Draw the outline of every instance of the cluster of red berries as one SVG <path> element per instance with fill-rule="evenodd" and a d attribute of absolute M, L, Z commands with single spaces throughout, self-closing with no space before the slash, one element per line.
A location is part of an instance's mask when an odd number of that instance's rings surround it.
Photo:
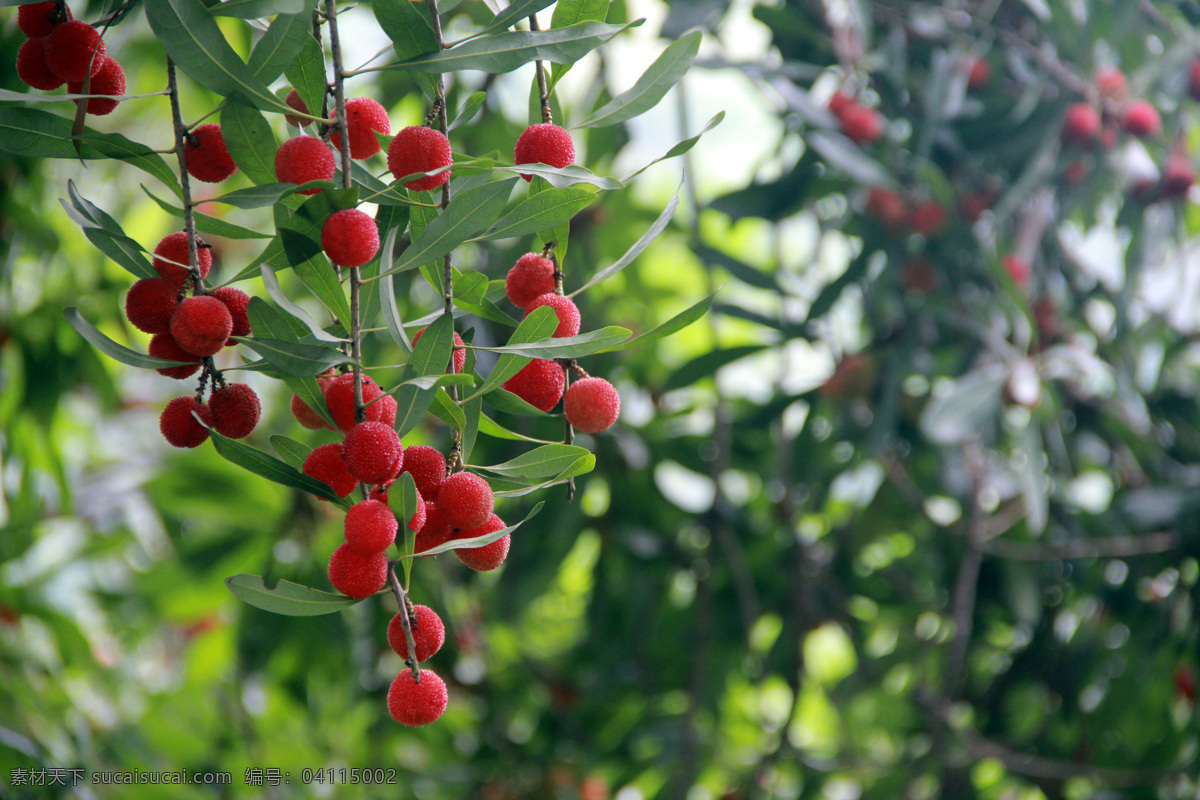
<path fill-rule="evenodd" d="M 438 720 L 449 704 L 445 682 L 432 670 L 416 667 L 418 677 L 414 677 L 414 667 L 407 667 L 399 672 L 388 691 L 388 708 L 393 719 L 407 726 L 421 726 Z M 409 664 L 418 665 L 436 654 L 445 641 L 445 626 L 437 613 L 425 605 L 416 605 L 406 612 L 416 652 L 410 655 L 403 627 L 405 610 L 398 612 L 388 624 L 387 638 L 392 650 Z"/>
<path fill-rule="evenodd" d="M 883 119 L 877 110 L 863 105 L 853 98 L 839 90 L 830 99 L 828 108 L 838 121 L 843 134 L 853 141 L 860 144 L 870 144 L 880 139 L 883 133 Z"/>
<path fill-rule="evenodd" d="M 28 38 L 19 49 L 16 61 L 16 71 L 19 78 L 32 88 L 49 92 L 66 84 L 70 94 L 81 94 L 87 81 L 90 100 L 75 100 L 77 105 L 86 102 L 86 112 L 95 115 L 108 115 L 115 109 L 126 89 L 126 76 L 120 64 L 105 52 L 104 43 L 99 32 L 87 23 L 73 18 L 69 8 L 53 0 L 20 6 L 18 13 L 18 25 Z"/>

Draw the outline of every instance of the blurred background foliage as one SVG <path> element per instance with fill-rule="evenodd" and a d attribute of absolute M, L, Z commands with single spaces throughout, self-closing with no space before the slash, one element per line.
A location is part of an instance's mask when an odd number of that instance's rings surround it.
<path fill-rule="evenodd" d="M 1160 174 L 1174 151 L 1190 167 L 1200 128 L 1189 85 L 1200 3 L 1114 0 L 826 0 L 611 3 L 609 20 L 650 19 L 578 67 L 559 91 L 568 122 L 628 86 L 670 39 L 698 26 L 707 32 L 700 63 L 652 114 L 616 128 L 575 134 L 586 164 L 598 173 L 625 176 L 725 108 L 728 117 L 687 156 L 688 177 L 674 223 L 630 269 L 583 296 L 584 323 L 647 330 L 720 287 L 712 316 L 653 347 L 587 360 L 622 392 L 622 422 L 592 442 L 599 461 L 569 504 L 561 489 L 517 536 L 504 568 L 478 577 L 447 556 L 418 563 L 412 595 L 442 613 L 450 635 L 434 665 L 450 684 L 450 709 L 436 725 L 409 731 L 387 717 L 383 694 L 401 664 L 385 643 L 388 598 L 317 619 L 280 618 L 238 603 L 222 579 L 244 571 L 326 588 L 325 559 L 342 534 L 340 513 L 234 468 L 208 448 L 172 453 L 154 428 L 171 382 L 106 361 L 63 322 L 62 307 L 74 305 L 116 340 L 144 345 L 119 312 L 130 277 L 91 248 L 57 205 L 69 176 L 145 244 L 176 228 L 122 164 L 35 161 L 0 153 L 0 796 L 193 797 L 642 798 L 989 798 L 999 800 L 1197 797 L 1197 643 L 1200 265 L 1196 244 L 1200 218 L 1189 197 L 1161 197 Z M 603 199 L 573 222 L 567 282 L 613 261 L 646 230 L 679 184 L 680 161 L 668 161 Z M 469 153 L 505 152 L 524 125 L 531 72 L 495 80 L 466 75 L 451 88 L 451 107 L 487 82 L 490 101 L 455 147 Z M 231 787 L 13 787 L 13 769 L 229 770 Z M 162 88 L 164 55 L 137 14 L 108 38 L 128 66 L 131 94 Z M 102 126 L 166 147 L 166 98 L 127 102 Z M 425 109 L 402 72 L 350 87 L 384 101 L 396 125 L 417 123 Z M 1112 141 L 1084 148 L 1059 135 L 1068 104 L 1083 100 L 1103 109 Z M 879 113 L 879 141 L 852 141 L 827 106 L 837 90 Z M 301 783 L 303 770 L 394 767 L 398 788 Z M 299 434 L 282 387 L 248 377 L 266 403 L 256 438 Z M 1140 140 L 1118 130 L 1128 96 L 1149 99 L 1162 114 L 1163 133 Z M 237 271 L 259 246 L 215 237 L 222 270 Z M 494 280 L 528 245 L 469 255 Z M 476 459 L 497 464 L 525 448 L 481 436 Z M 12 63 L 22 38 L 8 9 L 0 26 L 0 57 Z M 487 10 L 464 2 L 448 11 L 448 37 Z M 246 786 L 248 768 L 289 772 L 288 786 Z M 401 303 L 406 319 L 428 312 L 433 296 L 418 285 Z M 368 342 L 367 363 L 388 365 L 392 344 L 379 334 Z M 431 422 L 405 442 L 446 445 L 446 430 Z M 1129 95 L 1106 94 L 1096 78 L 1119 68 Z M 184 108 L 211 108 L 219 99 L 187 84 Z M 349 10 L 362 19 L 362 53 L 374 52 L 369 10 Z M 499 509 L 516 520 L 538 497 L 526 497 Z M 93 1 L 75 15 L 97 19 L 104 5 Z M 883 190 L 905 209 L 889 217 Z M 24 90 L 8 70 L 2 88 Z M 239 224 L 271 224 L 239 212 Z"/>

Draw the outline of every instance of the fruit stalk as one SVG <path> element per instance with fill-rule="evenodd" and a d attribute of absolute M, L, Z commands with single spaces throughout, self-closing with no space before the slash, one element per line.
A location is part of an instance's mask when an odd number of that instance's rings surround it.
<path fill-rule="evenodd" d="M 554 123 L 550 106 L 548 85 L 543 60 L 535 60 L 536 75 L 539 89 L 542 122 L 547 124 Z M 529 16 L 530 31 L 537 31 L 541 30 L 535 13 Z"/>
<path fill-rule="evenodd" d="M 419 683 L 420 677 L 419 663 L 416 659 L 417 650 L 411 623 L 411 604 L 406 593 L 400 583 L 395 571 L 395 562 L 389 562 L 388 569 L 388 581 L 391 589 L 397 600 L 398 608 L 401 612 L 401 624 L 410 657 L 409 660 L 414 681 Z"/>

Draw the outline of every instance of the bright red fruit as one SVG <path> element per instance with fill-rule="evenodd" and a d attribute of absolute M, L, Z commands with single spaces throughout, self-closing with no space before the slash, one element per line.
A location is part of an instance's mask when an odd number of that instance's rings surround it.
<path fill-rule="evenodd" d="M 581 326 L 581 318 L 579 310 L 572 300 L 562 295 L 547 293 L 536 298 L 526 307 L 524 316 L 527 317 L 536 309 L 543 306 L 548 306 L 554 309 L 559 322 L 558 326 L 552 336 L 556 338 L 574 336 L 578 334 Z"/>
<path fill-rule="evenodd" d="M 413 615 L 409 618 L 415 646 L 416 661 L 419 663 L 427 660 L 439 651 L 445 640 L 445 630 L 443 621 L 432 609 L 424 605 L 413 605 Z M 407 642 L 403 630 L 403 621 L 400 611 L 390 621 L 387 631 L 387 639 L 393 651 L 407 661 L 409 657 Z"/>
<path fill-rule="evenodd" d="M 327 406 L 340 431 L 347 432 L 356 425 L 353 378 L 353 372 L 347 372 L 329 381 L 322 386 Z M 362 379 L 362 397 L 364 404 L 368 404 L 364 411 L 366 421 L 379 422 L 385 407 L 375 401 L 383 392 L 370 376 L 363 374 Z"/>
<path fill-rule="evenodd" d="M 1130 102 L 1125 110 L 1124 121 L 1125 130 L 1141 139 L 1159 135 L 1162 131 L 1161 118 L 1158 111 L 1152 104 L 1145 100 L 1138 99 Z"/>
<path fill-rule="evenodd" d="M 343 543 L 331 555 L 328 568 L 328 575 L 331 583 L 337 591 L 352 598 L 363 599 L 376 593 L 386 585 L 388 560 L 385 552 L 365 553 L 352 547 L 347 543 Z"/>
<path fill-rule="evenodd" d="M 1099 113 L 1092 105 L 1082 102 L 1077 102 L 1068 107 L 1064 120 L 1061 136 L 1064 143 L 1088 146 L 1095 144 L 1099 139 L 1103 122 Z"/>
<path fill-rule="evenodd" d="M 231 336 L 249 336 L 252 332 L 248 316 L 248 306 L 250 299 L 246 293 L 234 287 L 225 286 L 215 290 L 209 294 L 224 303 L 231 316 L 232 322 Z"/>
<path fill-rule="evenodd" d="M 447 523 L 434 502 L 427 501 L 425 505 L 426 518 L 424 524 L 418 529 L 415 541 L 415 553 L 422 554 L 435 547 L 442 545 L 454 537 L 454 529 Z"/>
<path fill-rule="evenodd" d="M 387 161 L 389 170 L 397 180 L 411 174 L 430 171 L 449 166 L 452 162 L 451 146 L 446 136 L 439 131 L 423 126 L 408 126 L 397 133 L 388 148 Z M 407 182 L 406 188 L 416 191 L 428 191 L 444 184 L 450 179 L 450 172 L 446 171 L 437 175 L 423 177 Z"/>
<path fill-rule="evenodd" d="M 232 330 L 232 318 L 225 304 L 216 298 L 209 296 L 193 296 L 182 300 L 170 320 L 170 333 L 182 349 L 197 356 L 210 356 L 220 350 L 228 339 Z"/>
<path fill-rule="evenodd" d="M 403 449 L 395 430 L 381 422 L 366 421 L 357 424 L 348 432 L 343 443 L 342 455 L 349 471 L 357 480 L 370 485 L 384 484 L 392 480 L 399 473 L 403 458 Z"/>
<path fill-rule="evenodd" d="M 382 147 L 374 133 L 391 134 L 390 121 L 385 108 L 373 99 L 363 97 L 347 100 L 345 104 L 347 116 L 347 127 L 349 138 L 351 158 L 357 160 L 365 159 L 381 151 Z M 340 149 L 340 135 L 335 126 L 330 136 L 330 140 L 335 150 Z"/>
<path fill-rule="evenodd" d="M 1006 271 L 1018 288 L 1022 290 L 1026 289 L 1029 284 L 1031 276 L 1031 271 L 1028 263 L 1020 257 L 1014 254 L 1009 254 L 1004 256 L 1003 261 L 1003 265 Z"/>
<path fill-rule="evenodd" d="M 302 469 L 303 474 L 328 484 L 339 497 L 346 497 L 355 489 L 358 483 L 348 470 L 342 455 L 342 446 L 339 442 L 318 446 L 307 457 Z"/>
<path fill-rule="evenodd" d="M 401 471 L 411 474 L 419 493 L 426 502 L 433 502 L 446 476 L 447 463 L 444 456 L 435 448 L 424 445 L 416 445 L 406 448 Z"/>
<path fill-rule="evenodd" d="M 514 163 L 518 165 L 529 163 L 539 163 L 558 168 L 562 168 L 575 163 L 575 149 L 569 133 L 562 128 L 551 123 L 543 123 L 530 126 L 521 134 L 514 148 Z M 521 174 L 526 181 L 530 181 L 532 176 L 528 174 Z"/>
<path fill-rule="evenodd" d="M 554 292 L 556 286 L 554 265 L 551 260 L 536 253 L 527 253 L 519 258 L 506 275 L 505 289 L 508 299 L 516 306 L 523 309 L 539 296 Z"/>
<path fill-rule="evenodd" d="M 461 530 L 467 530 L 478 527 L 485 523 L 494 510 L 494 494 L 489 484 L 480 476 L 467 472 L 457 472 L 446 478 L 439 489 L 435 502 L 439 513 L 450 527 Z"/>
<path fill-rule="evenodd" d="M 869 144 L 875 142 L 882 136 L 883 128 L 882 118 L 876 110 L 855 104 L 845 109 L 840 119 L 842 132 L 853 141 L 860 144 Z"/>
<path fill-rule="evenodd" d="M 568 422 L 577 430 L 588 434 L 602 432 L 612 426 L 619 416 L 620 398 L 615 388 L 606 380 L 596 377 L 588 377 L 572 383 L 567 389 L 564 398 L 564 411 Z"/>
<path fill-rule="evenodd" d="M 261 405 L 257 394 L 247 384 L 230 382 L 214 390 L 209 397 L 208 405 L 211 410 L 214 429 L 223 436 L 235 439 L 245 438 L 254 430 L 261 416 Z"/>
<path fill-rule="evenodd" d="M 1098 71 L 1096 78 L 1096 87 L 1102 98 L 1117 101 L 1123 100 L 1128 92 L 1128 85 L 1126 77 L 1120 70 L 1113 68 Z"/>
<path fill-rule="evenodd" d="M 177 286 L 183 286 L 189 275 L 189 251 L 186 231 L 179 231 L 164 237 L 155 248 L 152 266 L 161 277 L 172 282 Z M 201 278 L 205 277 L 209 274 L 212 263 L 211 247 L 197 236 L 197 262 Z"/>
<path fill-rule="evenodd" d="M 388 708 L 393 719 L 402 724 L 410 727 L 421 726 L 434 722 L 444 713 L 448 703 L 448 694 L 443 680 L 435 673 L 427 669 L 420 670 L 420 682 L 415 681 L 410 670 L 406 669 L 399 673 L 390 686 L 388 694 Z"/>
<path fill-rule="evenodd" d="M 454 551 L 460 561 L 473 570 L 478 572 L 489 571 L 499 567 L 507 557 L 511 543 L 511 535 L 507 534 L 491 543 L 477 548 L 462 548 Z M 499 531 L 506 527 L 504 521 L 493 513 L 482 525 L 469 531 L 459 533 L 455 538 L 464 539 L 475 538 Z"/>
<path fill-rule="evenodd" d="M 367 214 L 356 209 L 345 209 L 336 212 L 327 219 L 322 228 L 321 238 L 322 248 L 333 264 L 343 267 L 358 267 L 370 261 L 379 250 L 380 244 L 378 228 L 374 220 Z"/>
<path fill-rule="evenodd" d="M 369 499 L 352 506 L 347 513 L 344 524 L 345 541 L 351 547 L 365 553 L 382 553 L 394 542 L 398 529 L 397 520 L 387 505 L 379 500 Z"/>
<path fill-rule="evenodd" d="M 181 348 L 168 331 L 156 334 L 151 338 L 148 347 L 148 354 L 154 357 L 173 361 L 194 362 L 189 365 L 173 367 L 155 368 L 159 374 L 176 379 L 185 379 L 196 373 L 200 368 L 201 357 L 187 352 Z"/>
<path fill-rule="evenodd" d="M 562 366 L 552 360 L 535 358 L 511 378 L 503 384 L 503 388 L 540 410 L 549 412 L 563 396 L 565 385 L 565 376 Z"/>
<path fill-rule="evenodd" d="M 85 101 L 75 100 L 76 105 L 86 102 L 86 113 L 98 116 L 108 115 L 116 108 L 120 101 L 113 98 L 126 94 L 126 74 L 115 58 L 107 57 L 99 70 L 91 79 L 88 90 L 88 95 L 103 95 L 99 97 L 92 97 Z M 83 93 L 83 81 L 79 82 L 68 82 L 68 92 L 74 94 Z"/>
<path fill-rule="evenodd" d="M 275 159 L 276 176 L 279 181 L 300 184 L 315 180 L 333 180 L 336 169 L 336 160 L 332 151 L 322 140 L 314 136 L 302 135 L 288 139 L 277 151 Z M 319 188 L 302 190 L 301 194 L 311 195 L 321 192 Z"/>
<path fill-rule="evenodd" d="M 222 135 L 220 125 L 216 123 L 208 123 L 199 126 L 186 136 L 184 148 L 188 173 L 198 180 L 210 183 L 218 183 L 232 176 L 238 169 L 228 151 Z"/>
<path fill-rule="evenodd" d="M 969 90 L 974 91 L 978 90 L 986 86 L 990 82 L 991 74 L 991 67 L 988 61 L 983 58 L 977 58 L 971 64 L 968 73 L 967 86 Z"/>
<path fill-rule="evenodd" d="M 192 396 L 181 396 L 170 401 L 160 416 L 160 430 L 165 439 L 172 445 L 178 448 L 195 448 L 209 438 L 209 431 L 192 416 L 194 411 L 206 425 L 211 426 L 213 421 L 209 407 L 199 402 Z"/>

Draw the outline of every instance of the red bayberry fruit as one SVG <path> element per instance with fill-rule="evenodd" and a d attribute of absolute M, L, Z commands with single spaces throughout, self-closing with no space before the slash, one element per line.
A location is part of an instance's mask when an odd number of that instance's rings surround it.
<path fill-rule="evenodd" d="M 287 140 L 276 153 L 275 162 L 276 177 L 279 181 L 300 184 L 315 180 L 333 180 L 336 169 L 336 161 L 333 153 L 325 143 L 315 136 L 301 135 Z M 311 195 L 321 192 L 320 188 L 305 189 L 300 194 Z"/>
<path fill-rule="evenodd" d="M 347 513 L 344 525 L 345 541 L 352 548 L 367 553 L 382 553 L 394 542 L 398 529 L 397 520 L 388 506 L 379 500 L 368 499 L 352 506 Z"/>
<path fill-rule="evenodd" d="M 1090 104 L 1082 102 L 1077 102 L 1068 107 L 1064 120 L 1061 136 L 1064 143 L 1085 146 L 1094 145 L 1099 139 L 1102 126 L 1102 121 L 1099 112 Z"/>
<path fill-rule="evenodd" d="M 19 78 L 31 88 L 47 91 L 51 91 L 63 85 L 64 81 L 47 66 L 45 60 L 45 37 L 30 39 L 21 45 L 18 51 L 16 62 L 16 71 Z"/>
<path fill-rule="evenodd" d="M 401 471 L 411 474 L 419 493 L 426 502 L 433 502 L 446 476 L 447 463 L 442 453 L 435 448 L 423 444 L 406 447 Z"/>
<path fill-rule="evenodd" d="M 549 306 L 554 309 L 559 321 L 558 326 L 552 336 L 556 338 L 574 336 L 579 333 L 581 322 L 579 310 L 572 300 L 564 296 L 548 293 L 535 298 L 526 308 L 524 317 L 528 317 L 535 309 L 544 306 Z"/>
<path fill-rule="evenodd" d="M 1118 69 L 1110 68 L 1099 71 L 1096 76 L 1096 87 L 1101 97 L 1110 100 L 1119 101 L 1124 99 L 1128 91 L 1128 85 L 1125 75 Z"/>
<path fill-rule="evenodd" d="M 523 309 L 539 296 L 555 291 L 555 267 L 551 260 L 535 253 L 527 253 L 519 258 L 506 275 L 505 290 L 508 299 L 516 306 Z"/>
<path fill-rule="evenodd" d="M 309 112 L 306 104 L 294 88 L 290 90 L 284 101 L 285 104 L 303 114 L 308 114 Z M 285 119 L 288 124 L 297 127 L 301 127 L 309 122 L 297 116 L 289 114 L 285 114 Z"/>
<path fill-rule="evenodd" d="M 174 361 L 193 362 L 189 365 L 183 366 L 156 368 L 157 373 L 175 379 L 185 379 L 196 373 L 200 368 L 201 357 L 187 352 L 180 347 L 168 331 L 154 335 L 149 342 L 148 354 L 154 357 Z"/>
<path fill-rule="evenodd" d="M 567 388 L 564 398 L 564 410 L 567 420 L 576 430 L 586 433 L 596 433 L 609 429 L 619 416 L 620 400 L 617 391 L 608 381 L 597 377 L 588 377 L 575 382 Z"/>
<path fill-rule="evenodd" d="M 188 134 L 185 138 L 184 150 L 188 173 L 198 180 L 210 183 L 217 183 L 225 180 L 235 173 L 238 169 L 228 151 L 222 135 L 220 125 L 216 123 L 208 123 L 199 126 Z"/>
<path fill-rule="evenodd" d="M 933 236 L 943 228 L 947 221 L 946 211 L 937 201 L 929 201 L 921 204 L 912 211 L 909 222 L 913 230 L 925 236 Z"/>
<path fill-rule="evenodd" d="M 840 120 L 845 111 L 853 106 L 857 105 L 855 100 L 840 90 L 836 90 L 828 102 L 828 107 L 831 113 Z"/>
<path fill-rule="evenodd" d="M 94 76 L 100 70 L 106 57 L 104 43 L 97 31 L 85 22 L 78 20 L 71 20 L 58 25 L 46 36 L 45 47 L 46 63 L 50 70 L 66 81 L 81 81 L 90 74 Z"/>
<path fill-rule="evenodd" d="M 368 422 L 358 423 L 348 432 L 343 443 L 343 457 L 351 474 L 361 482 L 371 485 L 383 484 L 392 480 L 399 473 L 403 458 L 403 449 L 398 436 L 392 428 L 380 422 Z"/>
<path fill-rule="evenodd" d="M 1177 146 L 1169 157 L 1163 172 L 1162 190 L 1163 194 L 1169 197 L 1183 197 L 1188 193 L 1195 182 L 1195 170 L 1189 157 L 1186 152 L 1181 146 Z"/>
<path fill-rule="evenodd" d="M 411 174 L 430 171 L 449 166 L 452 162 L 452 153 L 449 141 L 442 132 L 423 126 L 408 126 L 397 133 L 388 148 L 387 161 L 389 170 L 397 180 Z M 448 182 L 451 173 L 447 171 L 434 176 L 428 176 L 409 181 L 405 185 L 408 189 L 416 191 L 429 191 Z"/>
<path fill-rule="evenodd" d="M 411 670 L 406 669 L 399 673 L 390 686 L 388 694 L 388 708 L 393 719 L 404 725 L 412 727 L 422 726 L 436 721 L 444 712 L 448 703 L 447 689 L 442 679 L 435 673 L 427 669 L 421 669 L 419 682 L 413 679 Z"/>
<path fill-rule="evenodd" d="M 442 620 L 432 609 L 424 605 L 413 605 L 413 613 L 409 618 L 415 646 L 415 654 L 417 663 L 426 661 L 439 651 L 445 640 L 445 628 Z M 390 622 L 387 631 L 387 639 L 393 651 L 403 659 L 408 660 L 409 654 L 407 643 L 404 633 L 401 612 L 397 612 Z"/>
<path fill-rule="evenodd" d="M 86 102 L 86 113 L 98 116 L 108 115 L 116 108 L 120 101 L 113 98 L 123 95 L 126 90 L 126 74 L 115 58 L 107 57 L 99 71 L 91 78 L 88 89 L 88 95 L 102 95 L 98 97 L 92 97 L 85 101 L 75 100 L 76 105 Z M 72 94 L 83 93 L 83 81 L 79 82 L 68 82 L 68 92 Z"/>
<path fill-rule="evenodd" d="M 346 109 L 351 158 L 357 160 L 365 159 L 381 151 L 382 147 L 375 133 L 391 134 L 390 121 L 386 111 L 380 104 L 372 99 L 363 97 L 347 100 L 345 104 Z M 329 139 L 335 150 L 340 148 L 340 135 L 335 126 Z"/>
<path fill-rule="evenodd" d="M 245 438 L 254 430 L 260 418 L 261 406 L 258 396 L 249 386 L 243 383 L 228 383 L 210 393 L 208 404 L 212 412 L 214 430 L 224 436 L 235 439 Z"/>
<path fill-rule="evenodd" d="M 418 529 L 415 539 L 414 548 L 415 553 L 422 554 L 435 547 L 442 545 L 454 537 L 454 531 L 438 510 L 435 502 L 426 502 L 424 507 L 426 516 L 424 524 Z"/>
<path fill-rule="evenodd" d="M 199 402 L 192 396 L 181 396 L 170 401 L 160 416 L 160 430 L 165 439 L 172 445 L 178 448 L 193 448 L 198 446 L 210 437 L 206 425 L 211 426 L 213 421 L 209 407 Z M 193 416 L 194 411 L 205 424 L 201 425 Z"/>
<path fill-rule="evenodd" d="M 356 488 L 357 482 L 349 472 L 342 456 L 342 446 L 339 442 L 318 446 L 308 455 L 302 468 L 303 474 L 328 484 L 339 497 L 346 497 Z"/>
<path fill-rule="evenodd" d="M 367 409 L 368 412 L 377 411 L 378 415 L 378 421 L 394 429 L 398 407 L 397 402 L 394 396 L 389 394 L 383 395 Z"/>
<path fill-rule="evenodd" d="M 330 427 L 325 421 L 302 400 L 297 395 L 293 394 L 290 403 L 290 409 L 297 421 L 304 427 L 311 430 L 322 429 L 322 428 L 329 429 Z"/>
<path fill-rule="evenodd" d="M 424 526 L 427 519 L 426 504 L 418 492 L 417 499 L 416 510 L 409 519 L 408 524 L 408 528 L 417 533 Z"/>
<path fill-rule="evenodd" d="M 540 163 L 557 168 L 561 168 L 574 164 L 576 156 L 573 142 L 568 132 L 562 128 L 551 123 L 542 123 L 529 126 L 519 137 L 514 149 L 514 163 L 518 165 L 529 163 Z M 532 176 L 528 174 L 521 174 L 526 181 L 530 181 Z"/>
<path fill-rule="evenodd" d="M 248 295 L 237 288 L 226 286 L 215 290 L 209 295 L 224 303 L 231 316 L 232 322 L 231 336 L 249 336 L 252 332 L 248 316 L 248 306 L 250 299 Z"/>
<path fill-rule="evenodd" d="M 461 530 L 468 530 L 482 525 L 494 511 L 494 494 L 487 481 L 477 475 L 467 472 L 457 472 L 445 479 L 438 491 L 435 502 L 439 513 L 450 527 Z"/>
<path fill-rule="evenodd" d="M 353 379 L 353 373 L 345 373 L 324 384 L 323 390 L 327 406 L 340 431 L 347 432 L 356 424 Z M 365 374 L 362 378 L 362 398 L 364 403 L 369 403 L 365 409 L 365 420 L 378 422 L 384 408 L 378 403 L 373 403 L 382 393 L 375 381 Z"/>
<path fill-rule="evenodd" d="M 352 547 L 346 542 L 335 549 L 330 558 L 328 569 L 328 575 L 331 583 L 338 592 L 356 599 L 362 599 L 373 595 L 386 585 L 387 579 L 388 558 L 385 552 L 366 553 Z"/>
<path fill-rule="evenodd" d="M 983 88 L 990 82 L 991 76 L 991 67 L 988 61 L 983 58 L 976 58 L 970 64 L 968 72 L 967 83 L 968 90 L 975 91 Z"/>
<path fill-rule="evenodd" d="M 908 206 L 904 199 L 897 193 L 881 187 L 873 187 L 868 192 L 865 207 L 867 211 L 881 222 L 893 233 L 899 233 L 906 229 L 909 221 L 909 211 Z"/>
<path fill-rule="evenodd" d="M 511 541 L 511 535 L 507 534 L 491 543 L 477 548 L 462 548 L 454 551 L 461 562 L 473 570 L 479 572 L 493 570 L 502 564 L 509 552 Z M 491 514 L 485 523 L 477 528 L 459 534 L 456 538 L 465 539 L 475 538 L 499 531 L 507 526 L 497 515 Z"/>
<path fill-rule="evenodd" d="M 1145 100 L 1138 99 L 1129 103 L 1125 110 L 1124 121 L 1124 127 L 1130 133 L 1140 138 L 1146 138 L 1159 135 L 1162 131 L 1161 119 L 1157 110 L 1152 104 Z"/>
<path fill-rule="evenodd" d="M 882 118 L 876 110 L 855 104 L 845 110 L 840 118 L 842 132 L 853 141 L 860 144 L 869 144 L 875 142 L 882 136 L 883 128 Z"/>
<path fill-rule="evenodd" d="M 1030 281 L 1031 275 L 1029 264 L 1022 258 L 1014 254 L 1009 254 L 1004 256 L 1003 261 L 1004 268 L 1018 289 L 1025 290 L 1028 286 Z"/>
<path fill-rule="evenodd" d="M 322 248 L 333 264 L 343 267 L 357 267 L 370 261 L 379 250 L 380 244 L 378 229 L 374 220 L 368 215 L 356 209 L 344 209 L 334 213 L 325 222 L 322 228 L 321 238 Z"/>
<path fill-rule="evenodd" d="M 535 358 L 511 378 L 503 384 L 503 388 L 540 410 L 548 412 L 562 398 L 565 386 L 565 378 L 562 366 L 552 360 Z"/>
<path fill-rule="evenodd" d="M 465 344 L 458 332 L 454 332 L 453 337 L 452 354 L 453 372 L 460 373 L 465 366 L 466 356 Z M 427 328 L 422 328 L 413 336 L 412 343 L 414 348 Z"/>
<path fill-rule="evenodd" d="M 232 331 L 232 318 L 224 303 L 212 296 L 193 296 L 182 300 L 170 320 L 170 333 L 177 343 L 186 351 L 199 356 L 209 356 L 214 354 L 224 346 Z"/>
<path fill-rule="evenodd" d="M 1189 67 L 1188 94 L 1194 100 L 1200 101 L 1200 58 L 1196 58 L 1190 63 Z"/>
<path fill-rule="evenodd" d="M 64 5 L 65 17 L 60 17 L 57 13 L 57 3 L 52 0 L 46 2 L 39 2 L 21 6 L 18 11 L 18 25 L 21 31 L 31 39 L 48 36 L 58 24 L 69 21 L 73 18 L 69 8 Z"/>
<path fill-rule="evenodd" d="M 191 273 L 188 268 L 189 260 L 189 251 L 186 231 L 180 231 L 164 237 L 155 248 L 152 266 L 161 277 L 181 287 Z M 212 263 L 211 247 L 197 236 L 197 264 L 202 279 L 209 274 Z"/>
<path fill-rule="evenodd" d="M 161 278 L 139 280 L 134 283 L 127 294 L 125 302 L 125 313 L 130 322 L 140 330 L 153 334 L 168 332 L 171 317 L 178 305 L 178 287 L 169 281 Z"/>

